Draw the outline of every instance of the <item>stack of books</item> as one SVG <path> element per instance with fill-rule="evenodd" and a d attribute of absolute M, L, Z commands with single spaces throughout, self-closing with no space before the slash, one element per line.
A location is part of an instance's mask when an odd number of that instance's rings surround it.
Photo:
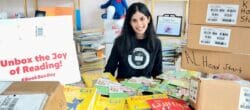
<path fill-rule="evenodd" d="M 98 70 L 103 69 L 104 65 L 104 57 L 105 59 L 104 50 L 105 45 L 101 45 L 103 44 L 103 36 L 101 32 L 92 32 L 88 33 L 81 33 L 75 34 L 74 39 L 77 45 L 78 55 L 79 63 L 81 67 L 81 71 L 85 72 L 88 71 Z"/>

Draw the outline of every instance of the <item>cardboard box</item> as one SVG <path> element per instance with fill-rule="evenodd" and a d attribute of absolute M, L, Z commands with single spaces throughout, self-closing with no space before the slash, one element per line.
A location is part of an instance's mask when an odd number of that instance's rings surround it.
<path fill-rule="evenodd" d="M 46 12 L 46 16 L 58 16 L 67 15 L 71 15 L 72 17 L 72 21 L 74 25 L 75 23 L 75 12 L 73 7 L 39 7 L 40 12 L 41 11 L 45 11 Z"/>
<path fill-rule="evenodd" d="M 1 95 L 5 95 L 22 94 L 29 94 L 44 93 L 48 95 L 48 97 L 47 101 L 44 106 L 44 110 L 66 110 L 66 102 L 65 97 L 63 91 L 63 86 L 58 82 L 48 82 L 36 81 L 34 82 L 15 82 L 11 83 L 11 85 L 6 88 L 1 94 Z"/>
<path fill-rule="evenodd" d="M 191 87 L 190 92 L 191 100 L 190 98 L 191 104 L 197 110 L 250 110 L 250 83 L 248 82 L 243 82 L 239 83 L 239 82 L 223 80 L 203 79 L 196 80 L 192 79 L 191 82 Z"/>
<path fill-rule="evenodd" d="M 242 78 L 249 80 L 250 80 L 250 67 L 249 69 L 250 61 L 250 55 L 241 54 L 227 53 L 211 51 L 206 51 L 190 49 L 186 47 L 185 47 L 182 52 L 182 62 L 181 66 L 185 69 L 198 71 L 206 73 L 231 73 L 241 77 Z"/>
<path fill-rule="evenodd" d="M 237 26 L 250 27 L 250 2 L 247 0 L 190 0 L 189 11 L 189 23 L 192 24 L 203 24 L 218 25 Z"/>
<path fill-rule="evenodd" d="M 249 49 L 250 40 L 250 36 L 249 38 L 250 32 L 250 28 L 236 27 L 228 27 L 216 26 L 198 25 L 189 25 L 188 34 L 188 42 L 187 47 L 194 49 L 210 50 L 215 51 L 229 52 L 236 53 L 250 53 L 250 47 Z"/>

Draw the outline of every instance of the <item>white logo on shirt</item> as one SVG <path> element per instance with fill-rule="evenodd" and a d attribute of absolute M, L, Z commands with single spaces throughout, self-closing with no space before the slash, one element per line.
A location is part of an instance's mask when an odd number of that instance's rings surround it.
<path fill-rule="evenodd" d="M 150 57 L 149 53 L 143 48 L 136 48 L 134 49 L 132 54 L 128 55 L 128 62 L 131 67 L 135 69 L 143 69 L 148 66 Z"/>

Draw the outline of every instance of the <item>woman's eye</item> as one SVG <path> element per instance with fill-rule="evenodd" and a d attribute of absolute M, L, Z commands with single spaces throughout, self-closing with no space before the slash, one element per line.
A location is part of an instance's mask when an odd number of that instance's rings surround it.
<path fill-rule="evenodd" d="M 136 22 L 137 20 L 136 19 L 132 19 L 132 22 Z"/>
<path fill-rule="evenodd" d="M 140 20 L 143 21 L 146 19 L 143 17 L 141 17 Z"/>

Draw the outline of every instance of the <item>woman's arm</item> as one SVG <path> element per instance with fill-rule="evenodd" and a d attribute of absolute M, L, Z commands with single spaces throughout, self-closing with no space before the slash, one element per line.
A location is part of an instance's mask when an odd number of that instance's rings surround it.
<path fill-rule="evenodd" d="M 106 64 L 104 72 L 110 72 L 113 76 L 118 66 L 119 59 L 119 55 L 118 46 L 116 42 L 115 43 L 112 48 L 111 53 L 108 60 L 107 64 Z"/>
<path fill-rule="evenodd" d="M 155 77 L 158 75 L 160 75 L 162 72 L 162 48 L 160 40 L 157 40 L 157 44 L 158 42 L 157 47 L 157 52 L 155 61 L 154 66 L 152 72 L 152 76 Z"/>

